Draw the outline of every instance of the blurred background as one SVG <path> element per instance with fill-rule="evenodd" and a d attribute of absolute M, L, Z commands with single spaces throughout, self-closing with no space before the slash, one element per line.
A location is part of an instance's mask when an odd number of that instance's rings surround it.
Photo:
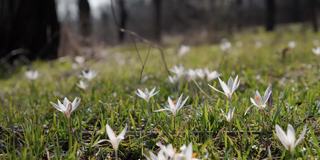
<path fill-rule="evenodd" d="M 133 43 L 146 40 L 156 44 L 163 45 L 178 39 L 180 44 L 218 43 L 224 38 L 232 36 L 236 32 L 255 31 L 261 29 L 272 32 L 280 26 L 294 23 L 301 25 L 300 29 L 302 33 L 306 30 L 318 31 L 318 19 L 317 12 L 320 0 L 44 0 L 0 0 L 0 58 L 7 61 L 23 55 L 29 59 L 52 59 L 66 55 L 78 55 L 93 56 L 99 52 L 99 48 L 104 48 L 115 45 Z"/>

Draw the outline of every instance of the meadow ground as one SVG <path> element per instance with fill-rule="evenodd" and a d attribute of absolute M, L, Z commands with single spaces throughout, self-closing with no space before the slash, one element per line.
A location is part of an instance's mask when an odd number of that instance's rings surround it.
<path fill-rule="evenodd" d="M 118 133 L 128 124 L 128 130 L 120 144 L 118 154 L 120 159 L 145 159 L 143 153 L 150 151 L 156 153 L 160 149 L 155 143 L 171 144 L 178 150 L 184 144 L 192 143 L 194 157 L 202 159 L 261 159 L 265 158 L 284 159 L 294 158 L 311 159 L 320 157 L 320 149 L 319 145 L 320 131 L 319 121 L 320 113 L 320 56 L 315 55 L 311 50 L 320 42 L 315 41 L 319 35 L 307 31 L 303 32 L 280 31 L 273 33 L 258 32 L 238 34 L 228 40 L 232 43 L 231 49 L 226 53 L 222 52 L 219 45 L 208 44 L 193 46 L 187 54 L 180 57 L 177 53 L 177 45 L 171 44 L 164 47 L 166 63 L 169 69 L 176 65 L 181 65 L 186 69 L 206 68 L 219 72 L 221 80 L 227 81 L 229 77 L 239 76 L 240 84 L 230 99 L 209 87 L 209 84 L 221 90 L 218 78 L 210 81 L 199 78 L 189 81 L 184 76 L 175 83 L 168 82 L 168 74 L 161 59 L 161 53 L 156 49 L 151 49 L 140 81 L 140 75 L 142 66 L 133 45 L 112 48 L 108 48 L 108 53 L 98 60 L 89 60 L 81 65 L 75 66 L 73 58 L 61 58 L 55 61 L 47 62 L 36 61 L 32 65 L 32 69 L 39 71 L 39 78 L 35 80 L 28 80 L 25 76 L 26 66 L 19 67 L 14 73 L 2 76 L 0 94 L 0 159 L 107 159 L 114 158 L 114 151 L 111 144 L 107 140 L 106 123 Z M 307 130 L 304 140 L 291 152 L 286 150 L 277 136 L 275 129 L 276 124 L 285 129 L 289 123 L 296 129 L 296 138 L 301 133 L 306 124 Z M 50 102 L 55 103 L 65 97 L 73 100 L 76 96 L 81 99 L 80 105 L 71 115 L 70 119 L 54 108 Z M 168 103 L 166 99 L 170 96 L 175 101 L 182 93 L 184 97 L 190 96 L 185 105 L 174 117 L 170 111 L 158 112 L 154 111 L 164 108 Z M 263 109 L 253 106 L 249 97 L 254 97 L 256 89 L 262 94 L 270 84 L 272 87 L 272 94 L 267 106 Z M 77 86 L 80 79 L 79 75 L 83 69 L 89 68 L 96 71 L 97 75 L 94 79 L 88 82 L 88 88 L 84 90 Z M 136 95 L 137 89 L 154 88 L 160 92 L 147 102 Z M 139 51 L 143 62 L 148 53 L 148 45 L 138 44 Z M 228 122 L 220 110 L 226 111 L 235 108 L 233 118 Z M 288 41 L 295 41 L 296 46 L 284 51 L 288 46 Z"/>

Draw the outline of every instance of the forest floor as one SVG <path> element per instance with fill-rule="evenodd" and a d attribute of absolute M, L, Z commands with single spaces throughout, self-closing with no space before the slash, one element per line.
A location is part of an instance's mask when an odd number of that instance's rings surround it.
<path fill-rule="evenodd" d="M 273 33 L 258 32 L 238 34 L 223 43 L 227 49 L 223 52 L 219 44 L 206 44 L 181 48 L 176 45 L 165 45 L 164 50 L 164 60 L 158 49 L 150 48 L 144 44 L 137 44 L 139 55 L 133 45 L 108 48 L 108 54 L 98 60 L 76 60 L 66 57 L 50 62 L 35 61 L 30 68 L 39 72 L 39 77 L 30 81 L 25 75 L 30 66 L 22 66 L 9 76 L 1 79 L 0 100 L 0 159 L 67 159 L 109 159 L 116 156 L 110 142 L 103 140 L 109 138 L 106 132 L 106 123 L 118 134 L 127 124 L 128 128 L 125 137 L 120 143 L 118 153 L 119 159 L 145 159 L 143 154 L 149 151 L 158 152 L 159 148 L 155 143 L 172 144 L 177 153 L 182 145 L 192 143 L 194 158 L 206 159 L 262 159 L 267 158 L 280 159 L 295 158 L 312 159 L 320 156 L 319 140 L 320 136 L 320 56 L 313 53 L 312 49 L 320 44 L 316 38 L 320 36 L 309 31 L 303 32 L 280 31 Z M 285 130 L 290 123 L 296 131 L 296 139 L 306 125 L 307 130 L 305 137 L 291 152 L 287 151 L 278 138 L 275 128 L 277 124 Z M 239 76 L 240 84 L 230 99 L 208 86 L 209 84 L 222 91 L 218 78 L 208 79 L 204 68 L 220 73 L 220 79 L 226 81 L 231 77 Z M 77 97 L 81 98 L 80 106 L 68 117 L 54 108 L 50 102 L 56 103 L 66 97 L 72 100 Z M 184 106 L 174 115 L 170 111 L 154 112 L 167 106 L 169 96 L 175 101 L 182 93 L 184 97 L 189 97 Z M 262 94 L 270 84 L 272 88 L 272 93 L 264 110 L 251 104 L 250 97 L 259 100 L 255 94 L 256 89 Z M 154 88 L 160 92 L 152 97 L 148 102 L 136 95 L 137 89 Z M 84 69 L 90 69 L 98 74 L 91 81 L 79 76 Z M 228 122 L 221 110 L 227 112 L 235 108 L 233 117 Z M 173 69 L 176 65 L 184 68 L 179 77 L 174 77 L 181 72 Z M 85 90 L 78 87 L 80 79 L 87 85 Z M 173 81 L 168 80 L 169 73 L 172 77 Z M 231 48 L 227 48 L 230 41 Z"/>

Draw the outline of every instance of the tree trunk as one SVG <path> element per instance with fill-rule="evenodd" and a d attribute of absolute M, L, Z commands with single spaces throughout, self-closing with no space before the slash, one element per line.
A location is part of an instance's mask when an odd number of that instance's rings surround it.
<path fill-rule="evenodd" d="M 27 0 L 29 1 L 21 0 L 0 0 L 0 36 L 1 34 L 0 43 L 0 57 L 13 58 L 17 55 L 25 55 L 27 58 L 34 59 L 38 58 L 47 59 L 57 58 L 57 51 L 59 43 L 60 31 L 60 27 L 57 18 L 55 0 Z"/>
<path fill-rule="evenodd" d="M 317 14 L 317 4 L 318 6 L 317 0 L 310 0 L 310 13 L 311 11 L 310 15 L 312 27 L 314 32 L 318 32 L 318 21 L 317 17 L 318 19 Z"/>
<path fill-rule="evenodd" d="M 275 0 L 265 0 L 266 8 L 266 31 L 273 31 L 275 27 L 275 21 L 276 11 L 276 7 Z"/>
<path fill-rule="evenodd" d="M 88 1 L 89 0 L 78 0 L 78 9 L 79 15 L 80 31 L 81 35 L 85 38 L 89 36 L 90 36 L 91 32 L 91 14 L 90 5 Z"/>
<path fill-rule="evenodd" d="M 154 28 L 155 34 L 154 32 L 155 39 L 156 41 L 161 42 L 161 38 L 162 24 L 162 0 L 153 0 L 154 10 L 154 17 L 155 15 L 154 24 Z"/>
<path fill-rule="evenodd" d="M 119 42 L 123 42 L 125 38 L 125 34 L 124 30 L 126 29 L 127 24 L 127 20 L 128 16 L 127 11 L 125 5 L 125 0 L 118 0 L 117 3 L 118 1 L 119 15 L 120 18 L 119 23 L 119 30 L 118 32 Z"/>

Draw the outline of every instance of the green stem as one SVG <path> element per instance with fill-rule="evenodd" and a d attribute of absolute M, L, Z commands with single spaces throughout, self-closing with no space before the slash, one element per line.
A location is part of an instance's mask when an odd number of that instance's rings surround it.
<path fill-rule="evenodd" d="M 72 143 L 73 139 L 72 132 L 72 124 L 70 116 L 68 119 L 67 117 L 68 126 L 68 130 L 69 138 L 68 136 L 69 140 L 69 150 L 71 151 L 73 141 Z"/>

